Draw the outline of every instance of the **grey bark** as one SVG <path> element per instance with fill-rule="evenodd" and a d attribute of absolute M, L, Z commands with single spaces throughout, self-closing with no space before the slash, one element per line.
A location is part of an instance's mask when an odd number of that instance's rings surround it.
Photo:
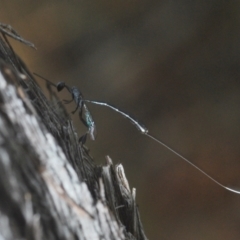
<path fill-rule="evenodd" d="M 31 73 L 22 61 L 16 54 L 6 38 L 11 37 L 31 47 L 35 46 L 24 39 L 8 25 L 0 24 L 0 67 L 0 240 L 27 239 L 146 239 L 141 223 L 136 203 L 136 189 L 131 190 L 124 174 L 123 165 L 114 166 L 109 156 L 105 166 L 97 166 L 89 155 L 86 147 L 81 143 L 70 118 L 61 102 L 51 88 L 48 85 L 51 96 L 50 101 L 45 97 Z"/>

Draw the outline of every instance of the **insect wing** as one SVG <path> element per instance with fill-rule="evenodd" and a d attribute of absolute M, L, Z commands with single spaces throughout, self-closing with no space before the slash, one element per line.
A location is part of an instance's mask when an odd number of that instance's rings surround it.
<path fill-rule="evenodd" d="M 96 126 L 93 120 L 93 118 L 90 112 L 85 104 L 83 104 L 83 113 L 88 129 L 91 140 L 95 140 L 96 138 L 97 131 L 96 130 Z"/>

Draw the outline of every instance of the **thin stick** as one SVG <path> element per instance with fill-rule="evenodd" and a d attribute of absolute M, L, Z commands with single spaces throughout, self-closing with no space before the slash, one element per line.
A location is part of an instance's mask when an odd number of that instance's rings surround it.
<path fill-rule="evenodd" d="M 36 49 L 35 45 L 32 43 L 22 38 L 10 25 L 6 24 L 0 23 L 0 31 L 5 34 L 12 38 L 33 48 Z"/>

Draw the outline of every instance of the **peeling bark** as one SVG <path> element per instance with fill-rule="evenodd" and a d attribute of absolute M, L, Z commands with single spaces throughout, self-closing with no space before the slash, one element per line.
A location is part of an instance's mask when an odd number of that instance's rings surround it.
<path fill-rule="evenodd" d="M 34 47 L 31 43 L 25 40 L 8 25 L 0 24 L 0 31 L 2 35 L 0 39 L 0 196 L 0 239 L 69 239 L 146 239 L 140 219 L 136 203 L 136 189 L 130 190 L 122 165 L 113 166 L 112 160 L 108 157 L 105 166 L 97 166 L 89 155 L 86 146 L 79 142 L 79 138 L 75 130 L 69 115 L 55 93 L 49 88 L 51 95 L 50 101 L 46 98 L 31 73 L 22 61 L 15 53 L 8 41 L 6 36 L 14 38 L 29 46 Z"/>

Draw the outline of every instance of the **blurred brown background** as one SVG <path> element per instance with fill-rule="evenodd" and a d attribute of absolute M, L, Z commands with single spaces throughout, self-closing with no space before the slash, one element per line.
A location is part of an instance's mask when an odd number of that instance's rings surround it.
<path fill-rule="evenodd" d="M 56 82 L 62 80 L 81 89 L 86 99 L 107 101 L 133 115 L 147 126 L 151 133 L 188 158 L 221 182 L 229 186 L 240 187 L 240 27 L 240 1 L 209 0 L 177 1 L 116 0 L 50 1 L 13 1 L 1 0 L 0 21 L 11 24 L 23 37 L 36 44 L 37 52 L 11 40 L 16 50 L 28 65 L 30 69 Z M 91 149 L 91 153 L 100 165 L 105 162 L 105 155 L 109 155 L 115 163 L 122 162 L 131 186 L 137 188 L 137 200 L 146 234 L 152 240 L 164 239 L 171 240 L 176 239 L 213 240 L 240 239 L 240 196 L 222 189 L 169 151 L 142 135 L 125 119 L 110 110 L 103 107 L 89 105 L 97 125 L 98 137 L 95 142 L 87 141 L 87 146 Z M 74 122 L 80 135 L 87 131 L 75 115 Z M 70 105 L 68 111 L 74 110 L 74 105 Z"/>

